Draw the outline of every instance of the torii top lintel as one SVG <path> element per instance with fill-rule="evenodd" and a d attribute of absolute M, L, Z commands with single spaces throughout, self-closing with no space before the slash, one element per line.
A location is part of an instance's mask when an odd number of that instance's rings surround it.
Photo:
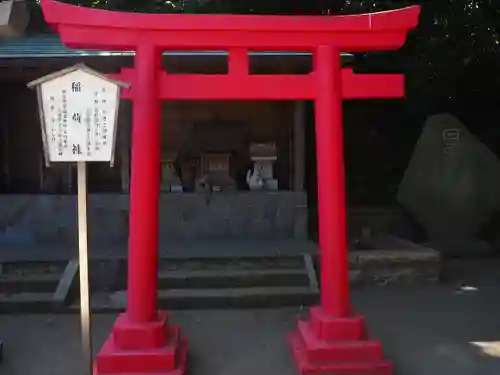
<path fill-rule="evenodd" d="M 144 40 L 152 41 L 160 48 L 171 50 L 180 49 L 188 50 L 201 49 L 223 49 L 242 47 L 254 50 L 299 51 L 311 51 L 319 45 L 325 44 L 334 45 L 340 50 L 353 52 L 397 49 L 404 44 L 408 31 L 417 26 L 420 10 L 420 6 L 411 6 L 397 10 L 366 14 L 342 16 L 283 16 L 261 15 L 221 15 L 151 14 L 128 13 L 95 9 L 67 4 L 52 0 L 40 0 L 45 20 L 57 30 L 65 44 L 72 48 L 128 50 L 133 50 Z"/>

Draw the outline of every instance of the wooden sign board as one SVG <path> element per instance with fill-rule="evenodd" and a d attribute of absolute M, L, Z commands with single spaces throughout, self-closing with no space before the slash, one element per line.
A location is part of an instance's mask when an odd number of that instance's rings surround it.
<path fill-rule="evenodd" d="M 36 87 L 39 107 L 46 163 L 53 162 L 108 162 L 113 163 L 117 126 L 117 117 L 120 99 L 120 88 L 130 86 L 118 81 L 112 80 L 82 64 L 74 66 L 41 78 L 29 83 L 27 87 Z"/>
<path fill-rule="evenodd" d="M 93 371 L 90 296 L 88 270 L 87 192 L 86 162 L 113 162 L 117 125 L 117 117 L 120 98 L 120 88 L 130 85 L 112 80 L 82 64 L 79 64 L 43 77 L 29 83 L 28 87 L 36 87 L 37 93 L 45 158 L 47 166 L 51 162 L 76 162 L 78 177 L 78 228 L 81 328 L 82 349 L 87 375 L 92 375 Z"/>

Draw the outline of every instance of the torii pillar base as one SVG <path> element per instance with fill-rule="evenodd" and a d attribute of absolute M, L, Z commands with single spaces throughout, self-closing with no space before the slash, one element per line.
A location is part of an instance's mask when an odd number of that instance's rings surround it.
<path fill-rule="evenodd" d="M 309 321 L 299 321 L 297 330 L 289 336 L 294 358 L 301 374 L 306 375 L 391 375 L 392 371 L 392 363 L 383 359 L 382 346 L 378 341 L 367 336 L 363 317 L 355 314 L 345 318 L 336 318 L 329 316 L 319 307 L 313 307 L 310 311 Z"/>
<path fill-rule="evenodd" d="M 128 321 L 126 314 L 121 314 L 115 323 L 111 335 L 105 343 L 97 356 L 94 367 L 94 375 L 145 375 L 149 374 L 160 375 L 183 375 L 186 370 L 188 344 L 186 339 L 182 337 L 178 326 L 168 326 L 168 313 L 159 311 L 157 321 L 144 324 L 133 324 Z"/>

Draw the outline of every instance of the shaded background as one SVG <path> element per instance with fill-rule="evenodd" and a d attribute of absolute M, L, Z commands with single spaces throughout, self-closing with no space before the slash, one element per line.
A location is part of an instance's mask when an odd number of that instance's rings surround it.
<path fill-rule="evenodd" d="M 500 25 L 500 0 L 442 0 L 434 2 L 415 1 L 361 0 L 297 0 L 291 1 L 243 0 L 69 0 L 68 3 L 113 10 L 158 13 L 239 13 L 266 14 L 350 14 L 388 10 L 416 4 L 423 6 L 418 28 L 411 32 L 407 44 L 400 50 L 396 52 L 356 54 L 352 65 L 356 72 L 383 72 L 402 73 L 406 75 L 407 95 L 404 100 L 351 101 L 345 103 L 346 167 L 349 205 L 387 205 L 396 204 L 396 192 L 426 117 L 432 114 L 446 112 L 458 117 L 473 134 L 498 154 L 500 145 L 500 129 L 496 124 L 500 109 L 497 103 L 497 91 L 500 87 L 499 29 Z M 38 31 L 48 31 L 36 0 L 28 0 L 32 9 L 32 20 L 29 27 Z M 310 127 L 314 120 L 310 117 Z"/>

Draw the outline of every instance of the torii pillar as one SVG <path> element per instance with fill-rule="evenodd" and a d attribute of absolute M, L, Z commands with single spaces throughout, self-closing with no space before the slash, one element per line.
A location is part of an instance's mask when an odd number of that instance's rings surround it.
<path fill-rule="evenodd" d="M 349 294 L 348 255 L 346 228 L 346 200 L 343 143 L 342 108 L 342 81 L 339 50 L 333 46 L 323 45 L 318 47 L 315 56 L 315 77 L 318 90 L 315 102 L 316 155 L 317 163 L 319 240 L 320 254 L 321 306 L 311 308 L 309 321 L 299 321 L 297 330 L 289 336 L 295 360 L 302 374 L 360 374 L 389 375 L 393 372 L 391 363 L 383 360 L 381 344 L 375 340 L 368 340 L 366 336 L 364 318 L 352 310 Z M 367 93 L 376 88 L 368 85 L 364 88 Z"/>
<path fill-rule="evenodd" d="M 345 187 L 342 120 L 342 101 L 346 99 L 397 98 L 404 96 L 404 76 L 388 74 L 355 74 L 349 69 L 341 69 L 340 51 L 358 52 L 397 49 L 404 44 L 408 31 L 417 25 L 420 8 L 415 6 L 394 11 L 348 16 L 280 16 L 139 14 L 106 11 L 74 6 L 51 0 L 41 0 L 44 17 L 59 33 L 64 44 L 70 47 L 104 50 L 136 51 L 134 68 L 124 69 L 113 77 L 131 84 L 131 90 L 122 91 L 122 97 L 133 101 L 132 156 L 127 311 L 119 317 L 95 362 L 95 375 L 183 374 L 186 364 L 187 342 L 181 337 L 179 328 L 168 326 L 167 313 L 157 311 L 158 217 L 158 199 L 160 187 L 160 100 L 315 100 L 318 181 L 319 237 L 321 272 L 321 305 L 311 309 L 310 320 L 299 323 L 298 329 L 291 337 L 293 352 L 302 374 L 358 374 L 389 375 L 392 370 L 391 364 L 383 360 L 381 343 L 366 337 L 364 319 L 351 308 L 348 280 Z M 169 74 L 160 66 L 162 50 L 228 50 L 229 73 L 221 75 L 185 74 Z M 257 75 L 249 73 L 248 53 L 250 51 L 309 51 L 315 56 L 313 73 L 302 75 Z"/>

